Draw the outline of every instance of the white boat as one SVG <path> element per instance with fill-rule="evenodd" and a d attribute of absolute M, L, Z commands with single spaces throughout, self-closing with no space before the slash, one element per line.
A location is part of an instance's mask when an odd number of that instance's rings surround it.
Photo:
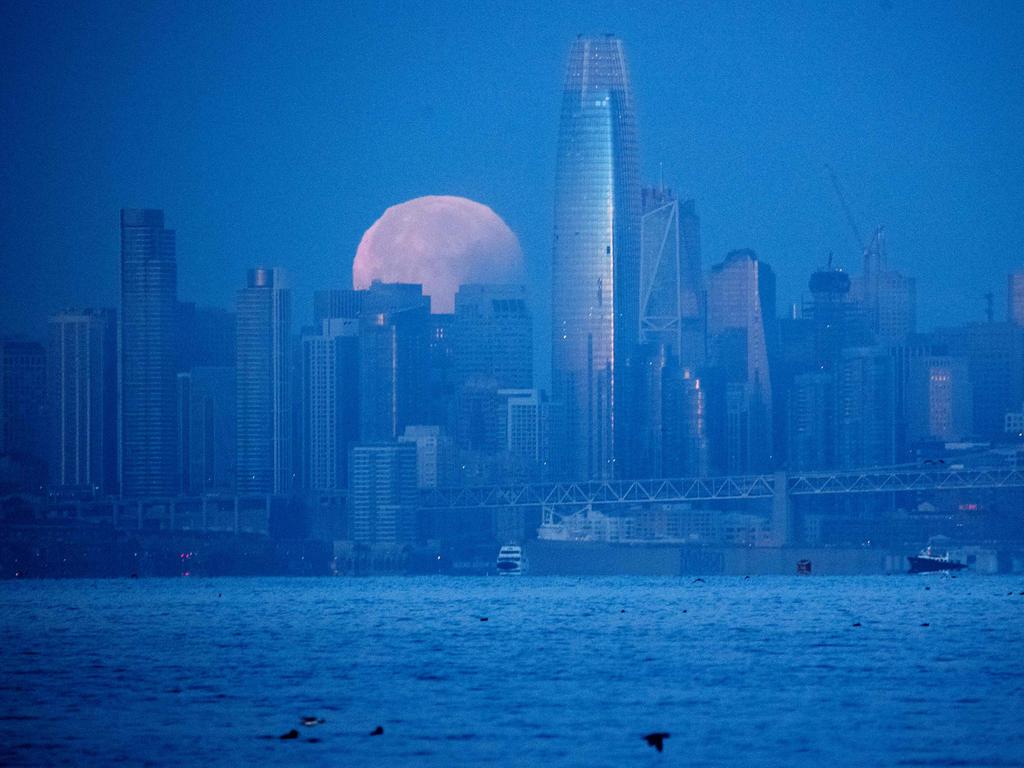
<path fill-rule="evenodd" d="M 499 575 L 521 575 L 526 572 L 527 566 L 527 562 L 519 545 L 509 544 L 501 547 L 497 557 L 496 567 Z"/>

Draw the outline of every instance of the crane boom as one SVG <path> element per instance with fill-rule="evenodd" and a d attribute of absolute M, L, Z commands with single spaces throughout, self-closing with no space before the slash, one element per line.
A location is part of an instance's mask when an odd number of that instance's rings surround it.
<path fill-rule="evenodd" d="M 865 242 L 856 223 L 855 219 L 844 195 L 836 174 L 833 168 L 829 163 L 824 165 L 829 174 L 834 188 L 849 225 L 855 237 L 858 248 L 863 252 L 866 250 Z"/>

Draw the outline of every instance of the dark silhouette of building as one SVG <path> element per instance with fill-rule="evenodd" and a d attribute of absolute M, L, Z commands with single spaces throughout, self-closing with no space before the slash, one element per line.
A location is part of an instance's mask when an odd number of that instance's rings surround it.
<path fill-rule="evenodd" d="M 181 341 L 177 334 L 178 307 L 174 232 L 164 228 L 164 211 L 149 209 L 122 209 L 121 214 L 121 377 L 120 400 L 121 424 L 121 493 L 127 496 L 167 496 L 176 493 L 178 486 L 176 395 L 176 373 L 177 351 Z"/>
<path fill-rule="evenodd" d="M 50 485 L 57 488 L 106 495 L 118 493 L 117 392 L 117 327 L 115 310 L 66 311 L 49 318 L 49 414 L 52 427 L 49 440 L 51 450 L 50 469 Z"/>

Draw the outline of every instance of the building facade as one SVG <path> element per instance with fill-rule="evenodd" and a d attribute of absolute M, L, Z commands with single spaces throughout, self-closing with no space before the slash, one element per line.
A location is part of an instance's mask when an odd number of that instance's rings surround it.
<path fill-rule="evenodd" d="M 612 35 L 578 38 L 572 46 L 563 94 L 557 149 L 555 219 L 552 264 L 552 377 L 554 397 L 564 404 L 566 426 L 563 443 L 572 476 L 579 478 L 606 478 L 616 475 L 616 452 L 628 434 L 623 408 L 629 399 L 623 371 L 638 340 L 639 316 L 640 200 L 639 161 L 635 114 L 623 43 Z"/>
<path fill-rule="evenodd" d="M 174 231 L 165 229 L 163 211 L 151 209 L 123 209 L 121 213 L 121 293 L 120 338 L 121 379 L 120 396 L 121 440 L 120 444 L 121 494 L 128 496 L 166 496 L 176 493 L 178 485 L 176 394 L 177 349 L 180 343 L 177 333 L 178 312 Z"/>
<path fill-rule="evenodd" d="M 49 481 L 52 486 L 63 489 L 74 489 L 105 495 L 115 494 L 118 488 L 117 411 L 117 324 L 114 310 L 63 311 L 49 319 L 49 412 L 52 428 L 49 441 L 51 450 Z"/>
<path fill-rule="evenodd" d="M 236 385 L 237 489 L 239 493 L 284 494 L 293 487 L 292 336 L 292 297 L 283 270 L 259 267 L 249 271 L 246 287 L 239 290 L 237 296 Z"/>

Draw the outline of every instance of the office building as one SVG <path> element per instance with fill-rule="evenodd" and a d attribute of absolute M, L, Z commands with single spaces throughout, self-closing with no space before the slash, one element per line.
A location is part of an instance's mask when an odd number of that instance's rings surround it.
<path fill-rule="evenodd" d="M 599 37 L 580 36 L 572 46 L 563 94 L 557 146 L 554 242 L 552 261 L 552 373 L 554 397 L 563 403 L 567 417 L 562 449 L 567 453 L 572 475 L 578 479 L 614 477 L 617 444 L 628 437 L 628 427 L 620 417 L 629 398 L 623 373 L 638 340 L 639 318 L 640 198 L 639 161 L 634 104 L 622 42 L 610 34 Z"/>
<path fill-rule="evenodd" d="M 933 441 L 950 442 L 966 439 L 973 434 L 973 393 L 969 378 L 969 366 L 966 358 L 945 356 L 914 357 L 910 361 L 906 403 L 907 432 L 906 437 L 908 445 L 921 441 Z"/>
<path fill-rule="evenodd" d="M 237 439 L 235 426 L 236 416 L 236 374 L 235 367 L 198 367 L 178 375 L 179 472 L 181 492 L 190 495 L 233 491 L 236 479 Z"/>
<path fill-rule="evenodd" d="M 456 294 L 454 321 L 452 328 L 453 353 L 456 381 L 461 384 L 474 377 L 493 379 L 499 388 L 529 389 L 533 383 L 533 369 L 532 318 L 527 305 L 525 285 L 499 285 L 467 284 L 461 286 Z"/>
<path fill-rule="evenodd" d="M 106 495 L 118 493 L 117 409 L 117 326 L 115 310 L 83 310 L 58 313 L 49 319 L 49 414 L 51 426 L 50 442 L 49 482 L 52 487 Z"/>
<path fill-rule="evenodd" d="M 973 410 L 974 432 L 978 437 L 989 439 L 1003 434 L 1005 415 L 1018 409 L 1024 398 L 1024 327 L 1009 322 L 1001 323 L 972 323 L 957 327 L 937 329 L 933 334 L 937 346 L 950 356 L 966 358 L 974 404 Z"/>
<path fill-rule="evenodd" d="M 835 429 L 837 436 L 837 464 L 842 468 L 874 467 L 892 465 L 895 457 L 895 378 L 893 358 L 884 347 L 852 348 L 844 350 L 836 370 L 837 406 Z"/>
<path fill-rule="evenodd" d="M 303 487 L 314 491 L 333 490 L 345 487 L 348 480 L 348 452 L 359 436 L 359 319 L 332 318 L 322 320 L 319 332 L 305 332 L 302 338 L 302 449 Z"/>
<path fill-rule="evenodd" d="M 359 439 L 364 442 L 384 442 L 398 439 L 408 424 L 425 424 L 424 414 L 429 411 L 430 319 L 430 299 L 422 294 L 422 286 L 410 284 L 389 284 L 374 282 L 365 296 L 359 331 Z"/>
<path fill-rule="evenodd" d="M 120 391 L 121 435 L 120 449 L 121 491 L 124 496 L 168 496 L 177 492 L 178 482 L 176 373 L 178 349 L 182 342 L 177 329 L 178 311 L 175 248 L 175 232 L 164 228 L 164 211 L 151 209 L 122 209 L 121 214 L 121 298 L 120 331 L 121 384 Z"/>
<path fill-rule="evenodd" d="M 239 493 L 283 494 L 291 490 L 293 483 L 293 435 L 292 390 L 293 386 L 292 297 L 283 270 L 259 267 L 248 271 L 247 286 L 237 292 L 236 385 L 237 489 Z"/>
<path fill-rule="evenodd" d="M 417 487 L 423 489 L 445 487 L 452 484 L 453 463 L 453 447 L 450 439 L 438 425 L 408 425 L 398 442 L 415 444 L 417 460 Z"/>
<path fill-rule="evenodd" d="M 411 543 L 416 539 L 417 479 L 417 455 L 415 443 L 397 443 L 357 445 L 352 448 L 350 460 L 349 500 L 350 528 L 353 540 L 357 543 L 368 545 L 391 545 Z"/>
<path fill-rule="evenodd" d="M 725 406 L 724 432 L 716 437 L 726 447 L 724 470 L 731 473 L 769 470 L 774 459 L 772 364 L 776 349 L 777 323 L 775 312 L 775 277 L 770 267 L 759 260 L 753 251 L 745 249 L 729 253 L 723 262 L 713 267 L 708 277 L 707 318 L 711 364 L 721 371 L 721 380 L 716 395 Z"/>

